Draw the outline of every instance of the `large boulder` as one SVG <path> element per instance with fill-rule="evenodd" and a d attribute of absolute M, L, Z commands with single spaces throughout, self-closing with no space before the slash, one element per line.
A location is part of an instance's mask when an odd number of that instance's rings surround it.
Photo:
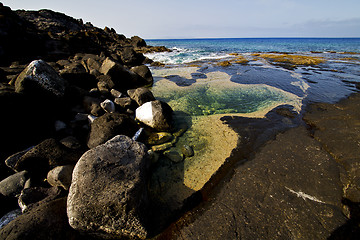
<path fill-rule="evenodd" d="M 54 139 L 50 138 L 43 141 L 28 151 L 23 155 L 15 162 L 6 162 L 8 165 L 10 167 L 16 171 L 28 170 L 31 175 L 37 177 L 45 177 L 50 169 L 59 166 L 69 164 L 75 164 L 80 157 L 83 152 L 70 149 L 66 147 Z"/>
<path fill-rule="evenodd" d="M 154 101 L 148 102 L 136 109 L 136 119 L 145 124 L 159 131 L 166 131 L 171 129 L 172 127 L 172 109 L 167 103 L 157 100 Z"/>
<path fill-rule="evenodd" d="M 127 237 L 144 239 L 147 235 L 147 231 L 145 225 L 146 214 L 147 192 L 146 182 L 148 171 L 148 159 L 147 150 L 144 144 L 135 141 L 124 135 L 118 135 L 105 143 L 94 148 L 86 152 L 77 163 L 73 172 L 73 177 L 68 197 L 67 210 L 70 225 L 75 229 L 86 232 L 91 233 L 104 238 L 116 238 Z"/>
<path fill-rule="evenodd" d="M 132 66 L 136 66 L 141 65 L 141 64 L 145 59 L 145 58 L 141 53 L 137 53 L 132 47 L 124 47 L 121 52 L 121 59 L 125 65 Z"/>
<path fill-rule="evenodd" d="M 17 78 L 15 84 L 15 92 L 27 94 L 33 96 L 37 96 L 39 93 L 43 96 L 49 96 L 59 98 L 63 97 L 65 93 L 66 82 L 52 67 L 42 60 L 35 60 L 30 63 Z"/>
<path fill-rule="evenodd" d="M 87 72 L 85 68 L 82 64 L 78 62 L 76 62 L 69 64 L 64 66 L 64 67 L 60 72 L 61 77 L 68 81 L 69 84 L 77 86 L 81 88 L 89 90 L 95 86 L 96 86 L 97 82 L 97 80 L 95 76 Z"/>
<path fill-rule="evenodd" d="M 142 88 L 133 89 L 129 89 L 127 92 L 127 93 L 131 99 L 135 100 L 139 106 L 140 106 L 147 102 L 156 100 L 151 91 L 147 88 L 141 87 Z"/>
<path fill-rule="evenodd" d="M 116 112 L 114 113 L 107 113 L 97 118 L 92 122 L 88 142 L 87 144 L 89 148 L 93 148 L 99 145 L 104 143 L 109 140 L 115 136 L 120 134 L 125 135 L 131 137 L 135 134 L 138 129 L 138 127 L 135 121 L 131 119 L 128 115 L 122 114 Z"/>
<path fill-rule="evenodd" d="M 120 90 L 124 90 L 132 88 L 134 88 L 147 85 L 147 81 L 143 78 L 137 74 L 129 70 L 119 63 L 115 61 L 110 58 L 106 58 L 102 64 L 102 65 L 99 71 L 103 74 L 106 75 L 110 76 L 115 85 L 115 88 Z"/>
<path fill-rule="evenodd" d="M 145 79 L 149 86 L 153 84 L 153 79 L 152 74 L 149 68 L 145 65 L 139 65 L 141 66 L 136 66 L 131 68 L 130 70 Z"/>

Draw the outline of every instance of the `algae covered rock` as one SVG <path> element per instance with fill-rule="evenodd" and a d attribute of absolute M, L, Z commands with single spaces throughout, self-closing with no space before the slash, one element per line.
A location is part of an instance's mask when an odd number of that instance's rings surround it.
<path fill-rule="evenodd" d="M 69 193 L 67 205 L 67 212 L 70 225 L 75 229 L 96 235 L 96 236 L 106 238 L 136 237 L 142 239 L 146 238 L 147 232 L 145 225 L 147 198 L 147 192 L 146 181 L 148 173 L 148 167 L 149 161 L 146 148 L 144 144 L 134 141 L 128 137 L 123 135 L 118 135 L 105 143 L 94 148 L 86 152 L 80 159 L 74 169 L 72 182 Z"/>

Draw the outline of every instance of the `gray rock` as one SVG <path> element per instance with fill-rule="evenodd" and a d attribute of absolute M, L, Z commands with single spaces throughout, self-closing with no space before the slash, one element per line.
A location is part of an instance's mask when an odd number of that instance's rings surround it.
<path fill-rule="evenodd" d="M 22 210 L 23 213 L 30 210 L 33 207 L 37 205 L 35 204 L 42 202 L 42 203 L 51 201 L 57 198 L 61 195 L 61 191 L 60 188 L 55 187 L 49 188 L 38 187 L 35 187 L 31 188 L 27 188 L 22 190 L 21 194 L 18 199 L 18 204 Z"/>
<path fill-rule="evenodd" d="M 110 76 L 115 85 L 115 88 L 122 90 L 143 86 L 147 84 L 145 79 L 141 77 L 137 74 L 129 70 L 117 62 L 116 62 L 109 58 L 106 58 L 103 63 L 99 71 L 103 74 L 106 75 Z"/>
<path fill-rule="evenodd" d="M 194 151 L 192 147 L 188 145 L 183 145 L 181 149 L 181 151 L 185 157 L 190 157 L 194 156 Z"/>
<path fill-rule="evenodd" d="M 88 69 L 89 72 L 94 71 L 92 70 L 99 71 L 100 67 L 101 67 L 101 63 L 98 59 L 94 58 L 88 58 L 86 61 L 86 65 Z"/>
<path fill-rule="evenodd" d="M 156 100 L 151 91 L 147 88 L 141 87 L 142 88 L 133 89 L 129 89 L 127 92 L 127 93 L 131 99 L 132 99 L 140 106 L 147 102 L 153 101 Z"/>
<path fill-rule="evenodd" d="M 75 164 L 80 157 L 82 152 L 74 150 L 67 148 L 63 145 L 54 139 L 46 139 L 23 155 L 12 168 L 16 171 L 26 170 L 33 174 L 37 177 L 46 177 L 46 175 L 51 168 L 61 165 L 71 164 L 71 163 Z"/>
<path fill-rule="evenodd" d="M 134 72 L 140 76 L 145 79 L 148 84 L 151 85 L 153 84 L 153 79 L 152 74 L 149 68 L 145 65 L 139 65 L 141 66 L 136 66 L 131 68 L 130 70 Z"/>
<path fill-rule="evenodd" d="M 131 137 L 135 134 L 138 129 L 138 127 L 134 120 L 133 120 L 128 116 L 124 114 L 116 113 L 107 113 L 102 116 L 97 118 L 92 122 L 88 142 L 87 144 L 89 148 L 93 148 L 101 144 L 102 144 L 119 134 L 125 135 Z"/>
<path fill-rule="evenodd" d="M 111 89 L 110 91 L 111 95 L 115 98 L 120 98 L 122 95 L 123 94 L 119 91 L 115 89 Z"/>
<path fill-rule="evenodd" d="M 81 146 L 80 142 L 76 138 L 72 136 L 67 136 L 69 137 L 66 137 L 60 140 L 60 143 L 64 145 L 66 147 L 70 149 L 76 150 L 80 148 L 81 148 Z M 86 118 L 85 120 L 87 120 L 87 115 Z"/>
<path fill-rule="evenodd" d="M 87 112 L 97 117 L 102 115 L 104 114 L 104 110 L 103 109 L 100 105 L 100 104 L 102 101 L 98 98 L 91 97 L 89 96 L 85 96 L 83 100 L 84 107 Z"/>
<path fill-rule="evenodd" d="M 33 146 L 29 148 L 20 152 L 14 154 L 10 156 L 5 160 L 5 164 L 10 168 L 14 169 L 14 168 L 16 164 L 22 156 L 26 154 L 29 150 L 30 150 L 35 146 Z"/>
<path fill-rule="evenodd" d="M 73 168 L 74 170 L 74 165 L 66 165 L 64 166 L 59 166 L 54 168 L 48 172 L 47 176 L 47 180 L 50 185 L 56 187 L 61 187 L 68 191 L 69 188 L 71 183 Z"/>
<path fill-rule="evenodd" d="M 136 119 L 145 124 L 159 131 L 166 131 L 171 129 L 172 127 L 172 110 L 170 106 L 166 103 L 158 100 L 154 101 L 148 102 L 136 109 Z"/>
<path fill-rule="evenodd" d="M 124 97 L 120 98 L 115 98 L 115 101 L 114 99 L 115 104 L 116 104 L 123 108 L 127 108 L 132 106 L 133 104 L 133 100 L 129 97 Z M 136 105 L 135 102 L 134 104 Z"/>
<path fill-rule="evenodd" d="M 78 239 L 79 234 L 69 226 L 66 213 L 66 198 L 61 198 L 53 201 L 41 203 L 27 212 L 16 218 L 0 230 L 0 239 L 16 239 L 20 240 L 31 239 L 38 240 L 49 239 L 53 240 L 74 239 Z"/>
<path fill-rule="evenodd" d="M 11 196 L 15 197 L 15 196 L 19 195 L 24 187 L 25 183 L 28 178 L 28 172 L 26 171 L 22 171 L 17 173 L 16 173 L 4 179 L 0 182 L 0 193 L 5 196 Z"/>
<path fill-rule="evenodd" d="M 128 137 L 123 135 L 118 135 L 105 143 L 94 148 L 86 152 L 80 159 L 76 165 L 73 174 L 73 178 L 68 197 L 67 208 L 67 212 L 70 224 L 74 229 L 94 234 L 104 238 L 118 238 L 125 237 L 145 239 L 147 235 L 144 221 L 146 217 L 147 190 L 146 183 L 149 162 L 146 148 L 144 144 L 132 140 Z"/>
<path fill-rule="evenodd" d="M 105 100 L 104 101 L 100 103 L 100 106 L 106 111 L 104 112 L 113 113 L 115 112 L 115 106 L 114 102 L 110 101 L 112 100 L 107 99 Z"/>
<path fill-rule="evenodd" d="M 121 59 L 124 64 L 130 66 L 136 66 L 141 65 L 145 58 L 142 54 L 135 52 L 135 50 L 131 47 L 124 47 L 121 52 Z"/>
<path fill-rule="evenodd" d="M 53 96 L 58 97 L 63 97 L 65 92 L 65 87 L 66 83 L 64 79 L 49 65 L 45 62 L 41 60 L 36 60 L 31 62 L 17 78 L 15 84 L 15 91 L 19 93 L 24 93 L 32 95 L 36 94 L 40 91 L 45 92 Z"/>
<path fill-rule="evenodd" d="M 114 89 L 115 85 L 110 76 L 106 75 L 101 75 L 97 77 L 98 82 L 97 85 L 97 86 L 100 91 L 110 91 L 113 87 Z"/>
<path fill-rule="evenodd" d="M 168 150 L 163 153 L 163 155 L 169 159 L 173 162 L 176 163 L 182 162 L 184 158 L 183 154 L 176 150 Z"/>

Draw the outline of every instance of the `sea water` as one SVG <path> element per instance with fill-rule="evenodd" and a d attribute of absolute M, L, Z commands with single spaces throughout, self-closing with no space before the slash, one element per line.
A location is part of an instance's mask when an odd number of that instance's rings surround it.
<path fill-rule="evenodd" d="M 186 145 L 192 146 L 196 155 L 188 157 L 179 163 L 173 163 L 168 159 L 160 157 L 151 179 L 154 196 L 161 196 L 160 200 L 165 204 L 172 205 L 177 209 L 195 191 L 201 190 L 204 186 L 225 162 L 243 136 L 239 136 L 222 121 L 222 116 L 238 116 L 250 118 L 261 118 L 274 108 L 281 106 L 291 107 L 293 111 L 301 114 L 305 106 L 312 102 L 335 102 L 359 90 L 360 86 L 360 39 L 182 39 L 180 40 L 147 40 L 147 45 L 160 46 L 166 46 L 172 52 L 154 53 L 149 53 L 145 56 L 166 65 L 161 67 L 150 67 L 154 78 L 152 90 L 155 97 L 166 102 L 173 108 L 175 120 L 184 121 L 189 128 L 170 150 L 180 152 L 181 146 Z M 294 54 L 324 59 L 321 63 L 314 65 L 300 65 L 278 64 L 258 57 L 259 53 Z M 296 120 L 282 119 L 280 123 L 290 127 L 296 125 Z M 236 58 L 241 57 L 248 61 L 237 63 Z M 231 64 L 218 64 L 227 62 Z"/>
<path fill-rule="evenodd" d="M 173 39 L 147 40 L 148 45 L 157 46 L 165 46 L 172 50 L 172 53 L 150 54 L 149 56 L 155 60 L 165 63 L 187 63 L 199 60 L 216 59 L 227 57 L 229 53 L 239 52 L 240 53 L 267 52 L 305 53 L 316 52 L 326 53 L 329 52 L 347 52 L 360 53 L 360 38 L 227 38 L 225 39 Z"/>
<path fill-rule="evenodd" d="M 197 77 L 212 72 L 220 71 L 229 75 L 231 81 L 240 84 L 264 85 L 276 88 L 301 97 L 304 104 L 311 102 L 336 102 L 354 92 L 358 92 L 360 80 L 360 38 L 250 38 L 242 39 L 233 38 L 229 39 L 183 39 L 147 40 L 147 45 L 160 46 L 166 46 L 172 52 L 154 53 L 145 54 L 151 59 L 168 65 L 167 68 L 196 64 L 201 67 L 190 77 L 179 80 L 176 75 L 158 76 L 153 73 L 156 81 L 164 77 L 180 85 L 190 85 L 196 82 Z M 324 63 L 314 66 L 301 66 L 291 69 L 271 64 L 265 61 L 258 61 L 251 55 L 255 53 L 284 53 L 318 57 L 324 59 Z M 234 54 L 238 54 L 250 60 L 248 64 L 233 64 L 227 67 L 219 67 L 216 63 L 234 58 Z M 248 91 L 238 98 L 246 103 L 246 96 L 250 102 L 257 101 L 253 94 Z M 251 103 L 249 110 L 243 109 L 240 112 L 249 112 L 258 109 Z M 259 102 L 268 97 L 259 95 Z M 234 101 L 234 91 L 230 100 Z M 270 94 L 267 90 L 267 95 L 274 96 Z M 203 95 L 208 99 L 209 95 Z M 239 112 L 238 108 L 235 112 Z"/>

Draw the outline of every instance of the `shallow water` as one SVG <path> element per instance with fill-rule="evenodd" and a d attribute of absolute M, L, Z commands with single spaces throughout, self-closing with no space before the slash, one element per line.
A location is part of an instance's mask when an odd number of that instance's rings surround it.
<path fill-rule="evenodd" d="M 170 150 L 180 152 L 182 145 L 189 145 L 193 147 L 195 155 L 177 163 L 172 162 L 161 155 L 152 176 L 152 193 L 164 207 L 165 211 L 178 209 L 198 191 L 203 192 L 207 185 L 214 183 L 214 176 L 218 174 L 219 169 L 227 169 L 229 157 L 240 149 L 246 152 L 258 145 L 263 144 L 284 129 L 295 126 L 300 122 L 302 110 L 311 102 L 327 102 L 334 103 L 354 92 L 358 92 L 360 80 L 360 55 L 355 53 L 306 53 L 307 56 L 322 57 L 325 61 L 319 65 L 309 66 L 296 66 L 275 64 L 265 59 L 257 59 L 250 53 L 239 53 L 250 62 L 246 64 L 235 63 L 237 55 L 230 55 L 226 52 L 214 53 L 209 60 L 201 56 L 197 56 L 189 52 L 197 61 L 187 64 L 182 55 L 179 59 L 174 53 L 161 53 L 164 58 L 172 58 L 182 64 L 169 64 L 164 67 L 155 67 L 151 68 L 154 79 L 152 90 L 155 97 L 168 103 L 175 110 L 174 114 L 177 124 L 186 124 L 189 128 Z M 279 116 L 273 112 L 269 113 L 273 108 L 284 106 L 294 112 L 300 113 L 295 119 Z M 247 142 L 259 129 L 263 129 L 257 133 L 260 137 L 252 142 Z M 218 62 L 229 61 L 230 65 L 226 67 L 219 66 Z M 233 129 L 229 127 L 229 122 L 236 122 L 230 126 L 236 127 L 238 121 L 240 129 Z M 219 55 L 219 59 L 211 59 Z M 245 147 L 240 146 L 245 143 Z"/>

